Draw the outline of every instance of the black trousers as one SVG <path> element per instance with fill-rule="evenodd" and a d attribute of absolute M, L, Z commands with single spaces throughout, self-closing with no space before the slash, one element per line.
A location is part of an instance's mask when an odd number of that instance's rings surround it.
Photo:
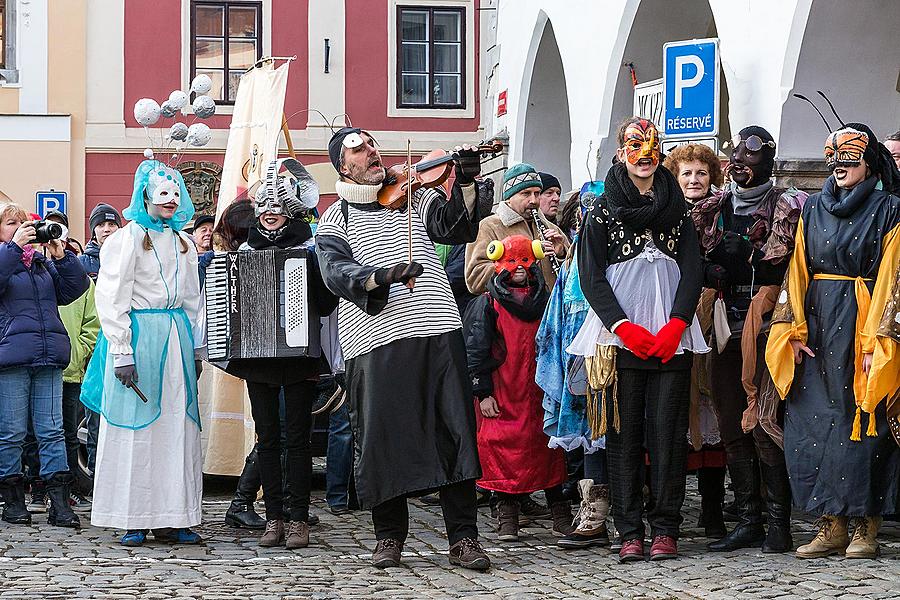
<path fill-rule="evenodd" d="M 78 429 L 84 413 L 83 406 L 80 401 L 81 383 L 68 383 L 64 382 L 62 395 L 63 413 L 63 425 L 67 460 L 69 471 L 74 472 L 78 465 L 79 442 L 77 437 Z"/>
<path fill-rule="evenodd" d="M 284 478 L 288 486 L 290 516 L 293 521 L 308 521 L 312 466 L 310 446 L 311 408 L 316 395 L 316 384 L 313 380 L 284 386 L 285 422 L 284 443 L 285 447 Z M 279 397 L 282 387 L 258 383 L 246 382 L 258 441 L 257 448 L 260 478 L 263 490 L 266 520 L 283 520 L 284 498 L 282 463 L 282 438 Z"/>
<path fill-rule="evenodd" d="M 471 479 L 455 483 L 439 488 L 439 496 L 450 546 L 465 538 L 477 539 L 477 516 L 475 480 Z M 372 517 L 377 540 L 392 538 L 404 543 L 408 535 L 409 517 L 407 499 L 404 495 L 373 506 Z"/>
<path fill-rule="evenodd" d="M 783 451 L 759 425 L 750 433 L 744 433 L 741 426 L 742 415 L 747 406 L 747 396 L 742 384 L 742 353 L 739 339 L 733 339 L 728 342 L 723 353 L 719 354 L 714 352 L 711 361 L 711 386 L 712 398 L 717 411 L 720 433 L 726 452 L 727 463 L 731 464 L 740 460 L 748 460 L 758 457 L 765 465 L 776 466 L 784 463 Z M 757 381 L 762 370 L 767 368 L 764 363 L 765 349 L 765 338 L 760 336 L 757 349 Z M 779 421 L 783 422 L 783 402 L 779 408 Z"/>
<path fill-rule="evenodd" d="M 685 471 L 688 446 L 686 439 L 689 417 L 690 370 L 661 371 L 655 370 L 618 369 L 618 380 L 620 427 L 619 433 L 611 426 L 607 435 L 607 454 L 614 523 L 624 541 L 644 538 L 643 510 L 644 448 L 648 451 L 650 463 L 649 472 L 650 501 L 647 514 L 652 536 L 665 535 L 677 538 L 682 520 L 681 511 L 685 495 Z M 608 404 L 608 422 L 613 424 L 613 402 Z"/>

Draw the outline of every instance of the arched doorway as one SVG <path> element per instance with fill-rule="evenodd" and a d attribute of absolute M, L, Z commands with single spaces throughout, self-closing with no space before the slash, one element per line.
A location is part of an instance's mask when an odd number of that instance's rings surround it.
<path fill-rule="evenodd" d="M 897 42 L 897 33 L 900 29 L 900 13 L 896 0 L 874 0 L 865 3 L 849 2 L 813 2 L 804 28 L 795 34 L 803 36 L 792 79 L 786 78 L 785 88 L 804 95 L 814 101 L 829 121 L 831 130 L 840 124 L 816 90 L 822 90 L 829 98 L 845 122 L 859 121 L 867 124 L 882 138 L 897 130 L 900 125 L 900 81 L 897 74 L 900 61 L 900 46 Z M 808 104 L 786 93 L 782 112 L 779 157 L 791 159 L 822 159 L 826 128 L 821 119 Z"/>
<path fill-rule="evenodd" d="M 568 97 L 563 65 L 552 24 L 549 20 L 545 20 L 543 29 L 531 72 L 524 122 L 522 142 L 522 161 L 533 164 L 538 170 L 551 173 L 558 177 L 563 187 L 563 192 L 571 188 L 571 166 L 570 162 L 571 134 Z"/>
<path fill-rule="evenodd" d="M 664 43 L 672 41 L 718 37 L 713 14 L 707 0 L 683 0 L 678 3 L 678 9 L 674 10 L 670 0 L 642 0 L 629 27 L 623 19 L 622 30 L 627 37 L 621 59 L 610 66 L 608 81 L 610 86 L 614 80 L 615 91 L 608 122 L 600 124 L 601 140 L 597 155 L 597 178 L 604 178 L 614 156 L 617 145 L 616 134 L 619 123 L 633 115 L 634 90 L 630 70 L 624 65 L 633 64 L 639 84 L 663 77 L 662 48 Z M 727 84 L 722 76 L 720 90 L 720 141 L 729 138 Z"/>

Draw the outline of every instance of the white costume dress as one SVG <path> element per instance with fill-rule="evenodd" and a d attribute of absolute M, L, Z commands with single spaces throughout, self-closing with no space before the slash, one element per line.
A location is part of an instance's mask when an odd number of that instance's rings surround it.
<path fill-rule="evenodd" d="M 106 240 L 101 249 L 101 264 L 96 293 L 97 311 L 108 347 L 108 361 L 120 366 L 137 362 L 139 378 L 137 382 L 151 401 L 144 405 L 136 396 L 121 398 L 122 387 L 110 391 L 118 382 L 110 381 L 108 364 L 98 445 L 91 524 L 124 529 L 179 528 L 196 526 L 201 522 L 202 470 L 200 435 L 195 382 L 187 381 L 194 373 L 189 344 L 197 348 L 204 344 L 196 248 L 188 241 L 188 251 L 183 253 L 175 232 L 167 227 L 161 231 L 148 230 L 153 248 L 147 252 L 142 245 L 146 229 L 133 221 Z M 110 402 L 135 402 L 139 415 L 131 425 L 111 424 L 122 411 Z M 137 356 L 133 356 L 132 339 L 135 323 L 140 324 L 141 342 L 136 342 Z M 161 366 L 156 381 L 141 369 Z M 150 346 L 166 350 L 146 356 L 142 353 Z M 171 323 L 154 329 L 153 323 Z"/>

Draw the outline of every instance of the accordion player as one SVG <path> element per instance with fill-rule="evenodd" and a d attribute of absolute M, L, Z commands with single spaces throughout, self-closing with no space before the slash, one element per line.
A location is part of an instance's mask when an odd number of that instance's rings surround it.
<path fill-rule="evenodd" d="M 246 250 L 218 253 L 207 268 L 206 284 L 207 353 L 210 362 L 220 362 L 238 359 L 262 358 L 321 357 L 321 317 L 313 298 L 314 291 L 310 290 L 310 260 L 315 260 L 312 252 L 304 248 Z"/>

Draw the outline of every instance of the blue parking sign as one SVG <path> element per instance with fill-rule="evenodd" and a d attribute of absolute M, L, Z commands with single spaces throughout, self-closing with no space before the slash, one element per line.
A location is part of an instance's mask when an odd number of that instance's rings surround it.
<path fill-rule="evenodd" d="M 717 38 L 671 42 L 663 45 L 664 108 L 662 129 L 667 138 L 714 136 L 718 133 L 719 121 L 719 41 Z"/>
<path fill-rule="evenodd" d="M 57 210 L 65 214 L 66 213 L 67 195 L 66 191 L 56 191 L 52 189 L 48 191 L 40 191 L 36 192 L 36 211 L 43 219 L 49 210 Z"/>

